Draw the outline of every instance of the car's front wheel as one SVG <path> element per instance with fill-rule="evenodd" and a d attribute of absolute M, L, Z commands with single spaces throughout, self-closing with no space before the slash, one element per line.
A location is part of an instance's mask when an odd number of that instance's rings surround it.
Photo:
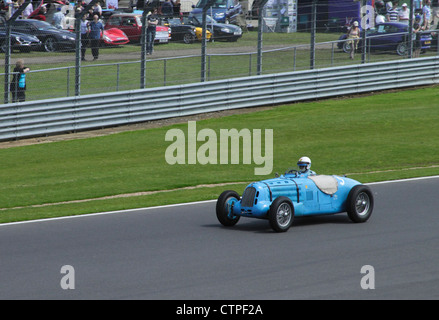
<path fill-rule="evenodd" d="M 369 219 L 372 213 L 374 205 L 374 200 L 373 195 L 369 187 L 362 185 L 357 185 L 352 188 L 348 196 L 347 201 L 347 210 L 348 216 L 350 220 L 356 223 L 360 223 L 365 222 Z"/>
<path fill-rule="evenodd" d="M 191 44 L 195 42 L 195 35 L 194 35 L 190 33 L 185 33 L 183 38 L 183 42 L 186 44 Z"/>
<path fill-rule="evenodd" d="M 280 196 L 274 200 L 270 207 L 268 215 L 270 225 L 274 231 L 279 232 L 286 232 L 291 226 L 293 222 L 294 216 L 294 207 L 290 199 L 284 196 Z"/>
<path fill-rule="evenodd" d="M 240 200 L 240 198 L 237 192 L 231 190 L 227 190 L 222 193 L 219 197 L 217 201 L 216 208 L 216 212 L 217 218 L 222 225 L 227 226 L 234 226 L 238 222 L 240 217 L 233 214 L 233 205 Z"/>
<path fill-rule="evenodd" d="M 51 37 L 45 39 L 43 45 L 44 50 L 47 52 L 53 52 L 57 50 L 57 40 L 55 38 Z"/>
<path fill-rule="evenodd" d="M 7 45 L 5 40 L 3 41 L 4 40 L 0 41 L 0 51 L 1 53 L 5 53 L 7 49 Z M 11 50 L 12 52 L 12 47 Z"/>
<path fill-rule="evenodd" d="M 343 44 L 343 52 L 347 53 L 351 53 L 352 48 L 352 44 L 351 41 L 345 41 Z"/>

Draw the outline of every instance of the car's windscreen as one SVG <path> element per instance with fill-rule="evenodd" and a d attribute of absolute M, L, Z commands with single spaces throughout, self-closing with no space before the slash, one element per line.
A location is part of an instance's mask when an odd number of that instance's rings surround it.
<path fill-rule="evenodd" d="M 400 32 L 397 26 L 391 25 L 386 25 L 382 24 L 384 25 L 378 25 L 377 29 L 376 27 L 376 32 L 381 34 L 384 33 L 395 33 Z M 401 32 L 404 32 L 402 29 Z"/>
<path fill-rule="evenodd" d="M 25 27 L 29 28 L 32 26 L 37 29 L 40 30 L 58 30 L 58 29 L 50 24 L 43 21 L 34 20 L 33 19 L 31 24 L 24 24 L 17 21 L 18 23 L 16 24 L 17 28 L 18 26 L 22 27 L 27 26 Z"/>
<path fill-rule="evenodd" d="M 216 23 L 216 21 L 208 15 L 206 15 L 206 21 L 208 24 L 211 23 Z M 200 14 L 196 14 L 194 15 L 193 15 L 199 22 L 201 25 L 202 21 L 202 15 Z"/>
<path fill-rule="evenodd" d="M 169 19 L 168 22 L 169 26 L 177 26 L 181 25 L 181 21 L 178 19 Z"/>

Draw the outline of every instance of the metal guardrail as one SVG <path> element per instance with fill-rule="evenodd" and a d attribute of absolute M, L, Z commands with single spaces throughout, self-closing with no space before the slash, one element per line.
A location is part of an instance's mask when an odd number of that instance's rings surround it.
<path fill-rule="evenodd" d="M 439 61 L 437 57 L 421 58 L 373 63 L 266 75 L 213 81 L 156 88 L 117 92 L 113 93 L 44 100 L 0 105 L 0 140 L 7 140 L 100 128 L 203 113 L 223 110 L 284 103 L 383 90 L 434 84 L 439 83 Z"/>

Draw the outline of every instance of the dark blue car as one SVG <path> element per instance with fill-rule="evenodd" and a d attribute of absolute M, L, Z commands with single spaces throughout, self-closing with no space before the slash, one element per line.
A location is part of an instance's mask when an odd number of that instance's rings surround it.
<path fill-rule="evenodd" d="M 373 29 L 367 30 L 366 34 L 368 46 L 370 46 L 370 51 L 395 51 L 398 55 L 403 56 L 407 55 L 410 45 L 409 41 L 408 25 L 403 23 L 393 22 L 379 23 Z M 421 49 L 424 50 L 431 48 L 432 38 L 431 33 L 426 32 L 421 35 Z M 351 41 L 338 41 L 338 47 L 348 54 L 351 50 Z M 346 40 L 347 38 L 346 33 L 339 38 L 339 40 Z M 361 51 L 362 41 L 359 46 L 359 50 Z M 413 41 L 417 35 L 413 33 Z"/>
<path fill-rule="evenodd" d="M 226 23 L 226 24 L 230 23 L 237 24 L 237 19 L 239 15 L 243 13 L 241 3 L 237 0 L 216 0 L 212 6 L 212 7 L 208 9 L 207 13 L 216 21 L 220 23 Z M 191 14 L 198 14 L 202 13 L 202 9 L 207 0 L 199 0 L 199 2 L 192 8 L 194 8 Z"/>
<path fill-rule="evenodd" d="M 11 32 L 10 38 L 11 40 L 11 51 L 15 49 L 21 52 L 28 52 L 36 49 L 40 47 L 41 43 L 38 38 L 33 36 L 15 32 Z M 6 31 L 4 25 L 0 25 L 0 52 L 4 53 L 7 47 L 6 36 Z"/>

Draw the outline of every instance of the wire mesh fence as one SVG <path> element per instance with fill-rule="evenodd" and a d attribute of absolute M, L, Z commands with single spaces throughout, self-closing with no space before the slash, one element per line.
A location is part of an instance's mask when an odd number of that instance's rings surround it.
<path fill-rule="evenodd" d="M 153 13 L 158 7 L 157 22 L 152 51 L 145 50 L 150 16 L 134 7 L 111 9 L 105 6 L 98 8 L 93 0 L 89 9 L 81 5 L 64 4 L 60 1 L 25 1 L 19 17 L 12 21 L 13 13 L 10 7 L 0 23 L 0 50 L 4 57 L 0 62 L 4 69 L 0 76 L 0 87 L 4 89 L 4 103 L 16 102 L 11 99 L 20 89 L 18 80 L 22 74 L 19 64 L 30 69 L 26 74 L 25 101 L 174 85 L 258 75 L 390 60 L 416 58 L 422 56 L 434 56 L 438 54 L 436 27 L 439 16 L 439 0 L 424 6 L 413 0 L 403 7 L 401 1 L 393 1 L 392 7 L 387 7 L 380 1 L 329 0 L 325 1 L 307 0 L 254 0 L 239 14 L 244 18 L 228 24 L 217 23 L 209 17 L 215 15 L 212 6 L 206 11 L 207 20 L 204 40 L 202 17 L 199 12 L 183 12 L 168 16 L 162 14 L 160 1 L 155 1 L 156 7 L 150 7 Z M 29 15 L 25 17 L 25 10 L 30 4 L 33 8 Z M 351 32 L 357 23 L 359 28 L 353 37 Z M 83 18 L 74 14 L 87 11 Z M 194 10 L 186 4 L 187 10 Z"/>

